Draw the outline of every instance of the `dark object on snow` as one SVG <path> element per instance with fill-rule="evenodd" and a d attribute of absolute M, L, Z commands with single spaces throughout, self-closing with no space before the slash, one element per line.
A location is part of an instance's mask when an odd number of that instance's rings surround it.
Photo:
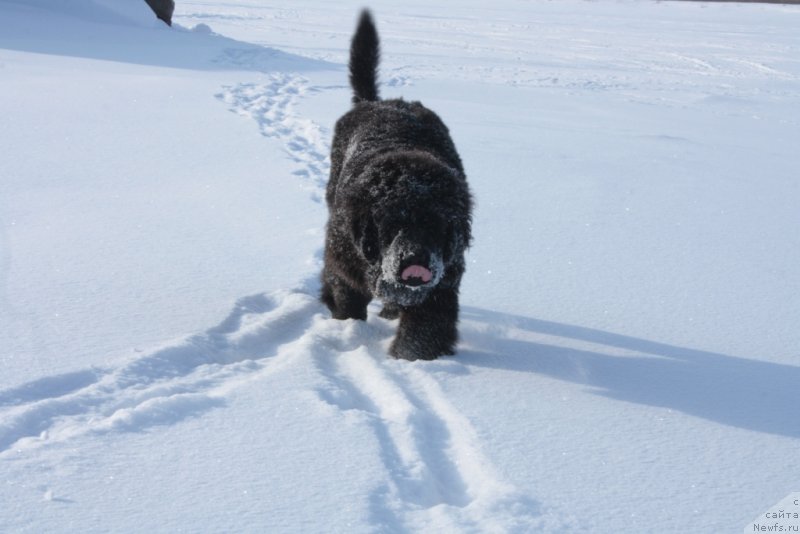
<path fill-rule="evenodd" d="M 437 115 L 418 102 L 379 99 L 377 83 L 379 44 L 376 29 L 368 11 L 363 11 L 352 41 L 349 66 L 354 106 L 336 122 L 331 157 L 331 170 L 326 195 L 329 212 L 326 236 L 321 298 L 336 319 L 367 319 L 367 305 L 374 296 L 383 300 L 382 318 L 400 318 L 397 334 L 390 347 L 390 353 L 394 358 L 430 360 L 445 354 L 453 354 L 457 340 L 458 300 L 459 284 L 465 269 L 464 252 L 470 243 L 472 201 L 460 158 L 445 126 Z"/>
<path fill-rule="evenodd" d="M 146 2 L 155 13 L 158 19 L 163 21 L 170 26 L 172 25 L 172 17 L 175 6 L 174 0 L 145 0 Z"/>

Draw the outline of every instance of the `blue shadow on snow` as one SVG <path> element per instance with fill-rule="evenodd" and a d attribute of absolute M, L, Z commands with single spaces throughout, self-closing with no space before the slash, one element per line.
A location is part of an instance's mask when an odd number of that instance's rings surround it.
<path fill-rule="evenodd" d="M 532 333 L 559 337 L 593 344 L 598 347 L 585 350 L 502 337 L 489 328 L 485 332 L 471 330 L 464 333 L 464 340 L 471 348 L 458 354 L 459 361 L 472 366 L 536 373 L 595 388 L 597 393 L 617 400 L 671 409 L 721 424 L 753 431 L 800 439 L 800 418 L 796 412 L 800 402 L 800 367 L 732 356 L 677 346 L 576 326 L 468 307 L 463 307 L 462 318 L 490 325 L 506 325 Z M 642 355 L 619 356 L 603 353 L 602 346 L 631 351 Z"/>
<path fill-rule="evenodd" d="M 262 72 L 287 71 L 297 72 L 342 69 L 342 66 L 224 37 L 209 31 L 191 31 L 176 24 L 171 28 L 153 18 L 152 26 L 138 24 L 134 21 L 127 20 L 102 6 L 79 0 L 75 0 L 75 5 L 66 7 L 57 2 L 0 2 L 0 49 L 145 65 L 183 69 L 217 71 L 233 70 Z"/>

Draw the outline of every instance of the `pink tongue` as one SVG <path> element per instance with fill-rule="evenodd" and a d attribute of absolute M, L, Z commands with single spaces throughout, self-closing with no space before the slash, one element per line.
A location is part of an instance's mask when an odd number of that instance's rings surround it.
<path fill-rule="evenodd" d="M 407 280 L 410 278 L 419 278 L 425 283 L 431 282 L 432 277 L 432 273 L 426 268 L 422 266 L 418 265 L 411 265 L 406 267 L 401 274 L 402 280 Z"/>

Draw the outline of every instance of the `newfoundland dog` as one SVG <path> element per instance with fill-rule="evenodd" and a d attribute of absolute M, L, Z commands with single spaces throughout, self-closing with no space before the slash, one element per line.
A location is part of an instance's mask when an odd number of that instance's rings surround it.
<path fill-rule="evenodd" d="M 401 99 L 381 100 L 378 95 L 377 73 L 379 58 L 378 34 L 369 12 L 363 11 L 351 45 L 349 67 L 354 107 L 337 121 L 332 144 L 331 168 L 326 197 L 329 213 L 326 236 L 321 298 L 336 319 L 366 319 L 368 302 L 375 296 L 383 302 L 382 318 L 400 318 L 397 333 L 389 352 L 394 358 L 431 360 L 446 354 L 453 354 L 457 339 L 458 299 L 459 284 L 465 269 L 464 252 L 470 243 L 472 201 L 460 158 L 446 127 L 437 115 L 418 102 L 408 102 Z"/>

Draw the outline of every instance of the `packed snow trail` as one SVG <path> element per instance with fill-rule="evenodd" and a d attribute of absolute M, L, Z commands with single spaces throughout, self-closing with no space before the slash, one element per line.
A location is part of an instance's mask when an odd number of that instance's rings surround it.
<path fill-rule="evenodd" d="M 270 75 L 270 80 L 267 84 L 244 83 L 227 87 L 216 96 L 230 106 L 231 111 L 254 119 L 259 126 L 261 132 L 265 137 L 277 139 L 288 156 L 299 167 L 292 173 L 303 179 L 315 202 L 319 202 L 323 199 L 329 164 L 329 145 L 327 141 L 328 132 L 310 120 L 299 117 L 295 112 L 295 107 L 299 99 L 307 93 L 319 91 L 323 88 L 310 87 L 305 79 L 297 75 L 279 73 Z"/>
<path fill-rule="evenodd" d="M 63 441 L 86 434 L 119 431 L 139 431 L 153 426 L 173 423 L 225 404 L 223 395 L 241 380 L 273 372 L 290 359 L 284 346 L 292 345 L 308 326 L 313 311 L 319 311 L 317 301 L 309 295 L 288 291 L 242 298 L 222 324 L 201 333 L 144 354 L 117 368 L 93 369 L 40 379 L 13 389 L 0 392 L 0 456 L 20 450 Z"/>

